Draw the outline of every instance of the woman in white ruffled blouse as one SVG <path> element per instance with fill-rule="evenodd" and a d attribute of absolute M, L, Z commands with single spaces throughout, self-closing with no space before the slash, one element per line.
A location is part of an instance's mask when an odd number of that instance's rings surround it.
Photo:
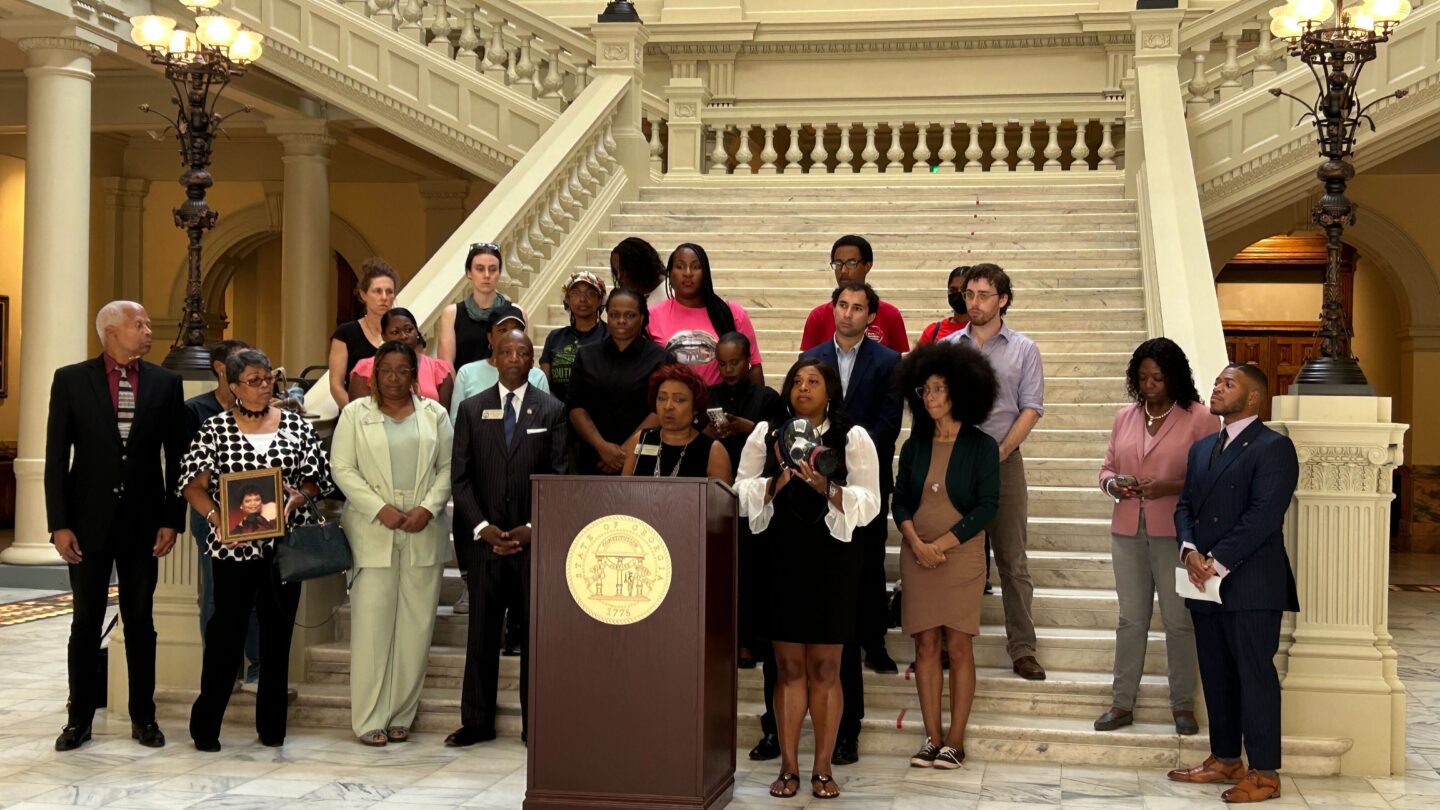
<path fill-rule="evenodd" d="M 756 634 L 772 640 L 778 672 L 776 706 L 781 754 L 781 774 L 770 787 L 771 795 L 788 798 L 798 792 L 798 744 L 805 713 L 810 711 L 816 739 L 811 785 L 813 795 L 827 799 L 840 793 L 831 776 L 831 758 L 843 700 L 838 675 L 843 644 L 856 639 L 858 628 L 856 598 L 861 563 L 859 546 L 850 542 L 855 529 L 872 521 L 880 513 L 879 464 L 874 444 L 863 428 L 852 426 L 841 410 L 842 385 L 836 370 L 809 357 L 798 361 L 790 370 L 781 395 L 791 417 L 772 428 L 767 422 L 757 423 L 742 452 L 736 483 L 741 512 L 756 536 L 756 544 L 769 559 L 759 591 Z M 807 419 L 820 433 L 828 453 L 837 454 L 835 470 L 829 478 L 803 461 L 796 470 L 780 462 L 779 439 L 785 424 L 794 419 Z"/>

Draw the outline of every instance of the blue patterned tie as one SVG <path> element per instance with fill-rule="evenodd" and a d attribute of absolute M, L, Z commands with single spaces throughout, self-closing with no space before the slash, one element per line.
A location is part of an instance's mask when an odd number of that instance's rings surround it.
<path fill-rule="evenodd" d="M 513 409 L 515 396 L 513 392 L 506 393 L 504 409 L 503 423 L 502 423 L 506 447 L 510 447 L 516 424 L 516 417 Z"/>

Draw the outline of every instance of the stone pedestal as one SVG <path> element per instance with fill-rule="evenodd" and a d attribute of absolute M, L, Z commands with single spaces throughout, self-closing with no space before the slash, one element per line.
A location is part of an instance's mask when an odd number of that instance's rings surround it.
<path fill-rule="evenodd" d="M 1287 546 L 1295 571 L 1301 611 L 1282 631 L 1283 720 L 1285 735 L 1352 738 L 1355 744 L 1340 760 L 1343 775 L 1383 776 L 1405 772 L 1405 688 L 1398 678 L 1396 656 L 1388 629 L 1389 522 L 1393 471 L 1402 461 L 1402 442 L 1407 426 L 1391 422 L 1391 399 L 1374 397 L 1284 396 L 1274 399 L 1272 427 L 1294 440 L 1300 464 L 1299 484 L 1286 524 Z"/>
<path fill-rule="evenodd" d="M 669 174 L 673 176 L 699 176 L 703 170 L 705 135 L 702 114 L 709 96 L 701 78 L 673 78 L 665 88 L 669 104 L 668 121 Z"/>
<path fill-rule="evenodd" d="M 633 183 L 649 177 L 649 145 L 642 128 L 643 65 L 644 49 L 649 37 L 646 27 L 639 23 L 599 23 L 591 27 L 591 33 L 596 41 L 596 58 L 594 68 L 596 75 L 621 75 L 630 79 L 630 88 L 618 104 L 612 135 L 616 143 L 615 156 Z"/>

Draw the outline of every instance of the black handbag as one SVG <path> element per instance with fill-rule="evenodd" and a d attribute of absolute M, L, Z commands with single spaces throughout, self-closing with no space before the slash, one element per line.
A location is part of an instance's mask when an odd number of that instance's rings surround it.
<path fill-rule="evenodd" d="M 284 583 L 300 582 L 328 576 L 347 571 L 353 567 L 353 557 L 348 540 L 339 524 L 325 521 L 321 516 L 318 524 L 293 526 L 287 534 L 276 542 L 275 563 L 280 580 Z"/>

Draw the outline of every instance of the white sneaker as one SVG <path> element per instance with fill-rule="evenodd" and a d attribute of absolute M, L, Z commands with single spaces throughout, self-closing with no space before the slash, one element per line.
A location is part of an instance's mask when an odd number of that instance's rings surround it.
<path fill-rule="evenodd" d="M 469 595 L 467 586 L 462 592 L 458 600 L 453 604 L 452 609 L 455 614 L 462 615 L 470 613 Z"/>

